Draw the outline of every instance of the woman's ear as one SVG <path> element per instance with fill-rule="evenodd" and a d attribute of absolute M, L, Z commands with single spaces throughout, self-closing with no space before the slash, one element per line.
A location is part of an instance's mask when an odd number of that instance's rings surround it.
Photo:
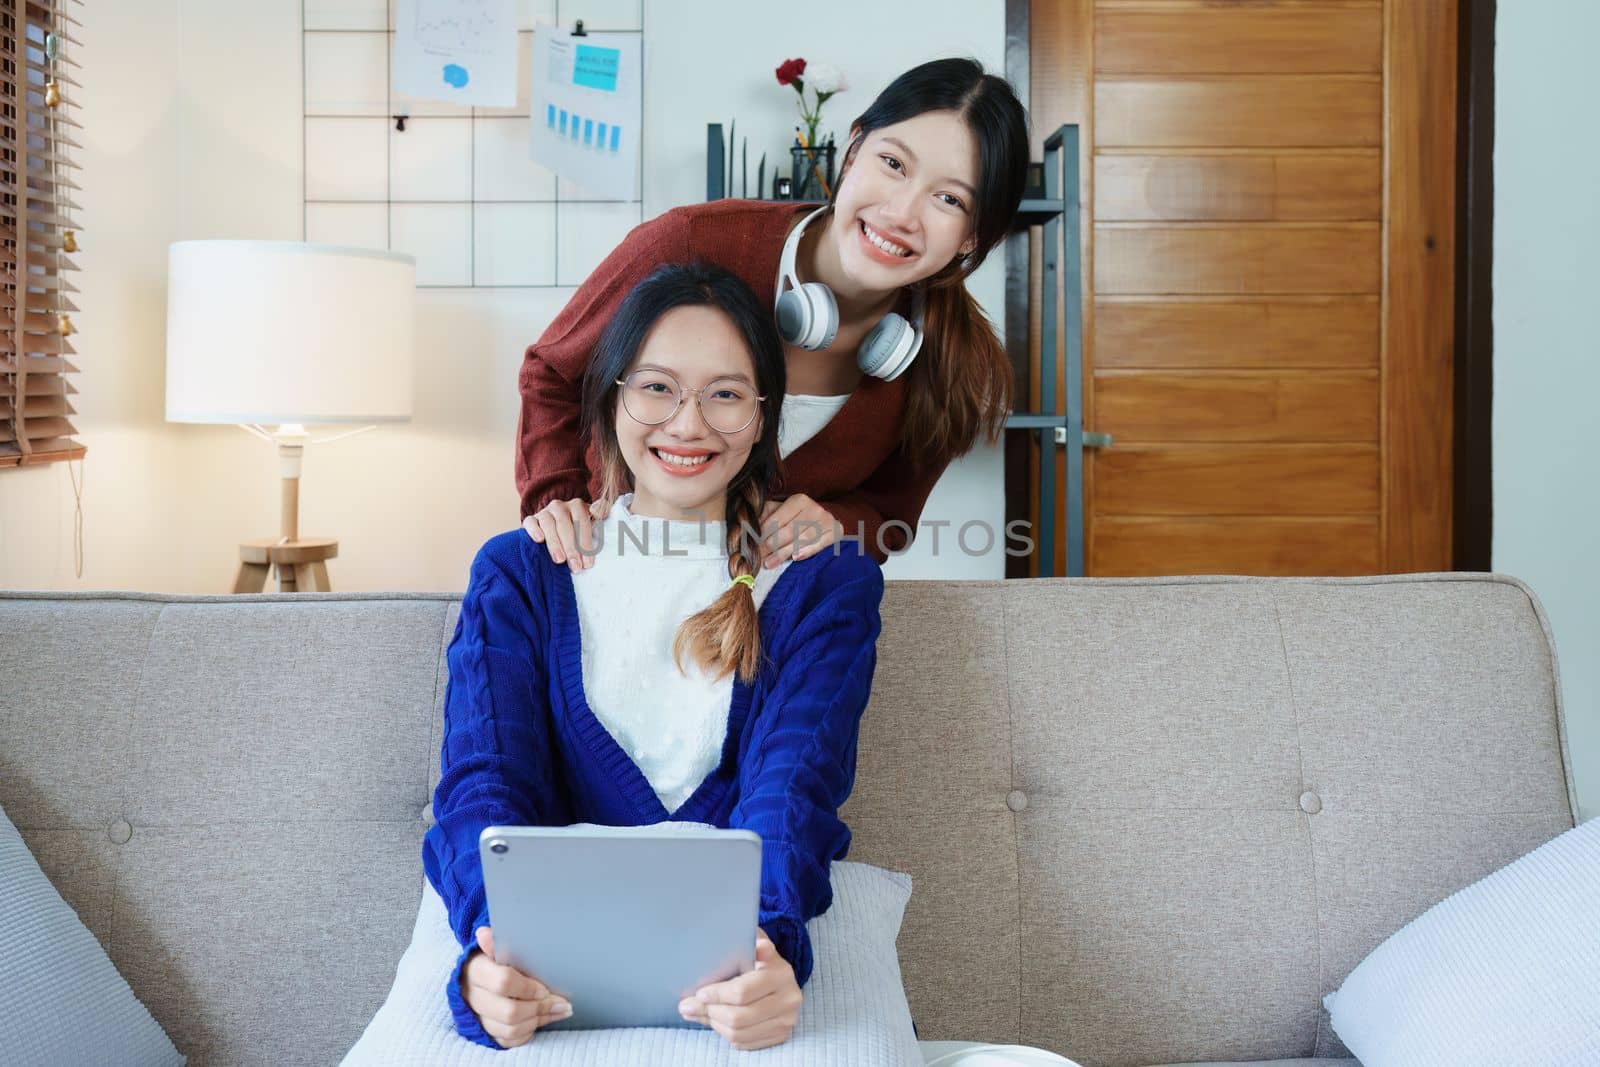
<path fill-rule="evenodd" d="M 975 215 L 969 215 L 967 221 L 967 232 L 965 238 L 958 247 L 957 254 L 961 256 L 970 256 L 977 250 L 979 243 L 979 237 L 977 221 Z"/>

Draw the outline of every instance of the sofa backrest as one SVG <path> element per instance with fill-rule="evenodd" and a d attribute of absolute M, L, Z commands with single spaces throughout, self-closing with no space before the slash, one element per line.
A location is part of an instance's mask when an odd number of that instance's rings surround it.
<path fill-rule="evenodd" d="M 850 857 L 910 872 L 916 883 L 899 948 L 920 1036 L 1016 1041 L 1055 1048 L 1089 1066 L 1343 1054 L 1319 1002 L 1366 952 L 1427 906 L 1572 826 L 1575 808 L 1548 626 L 1523 585 L 1501 576 L 1437 575 L 1344 580 L 1200 579 L 889 583 L 874 694 L 863 726 L 856 791 L 845 811 L 855 837 Z M 409 935 L 421 884 L 419 851 L 437 766 L 445 649 L 457 615 L 455 596 L 402 594 L 209 597 L 0 593 L 0 800 L 44 867 L 193 1065 L 336 1063 L 381 1003 Z"/>

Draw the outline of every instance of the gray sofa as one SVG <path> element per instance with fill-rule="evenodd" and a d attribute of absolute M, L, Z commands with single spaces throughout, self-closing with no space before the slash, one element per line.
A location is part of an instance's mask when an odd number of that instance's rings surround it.
<path fill-rule="evenodd" d="M 1429 905 L 1573 826 L 1575 810 L 1550 634 L 1536 599 L 1518 581 L 1496 576 L 1432 575 L 1344 580 L 1200 579 L 889 583 L 875 692 L 863 728 L 856 791 L 845 814 L 856 835 L 851 857 L 912 873 L 916 886 L 900 941 L 907 990 L 922 1038 L 1018 1042 L 1052 1048 L 1090 1067 L 1281 1059 L 1302 1067 L 1350 1063 L 1319 1002 L 1372 947 Z M 455 596 L 402 594 L 208 597 L 0 593 L 0 800 L 52 878 L 192 1064 L 336 1064 L 383 999 L 417 910 L 420 841 L 436 772 L 446 647 L 456 618 Z"/>

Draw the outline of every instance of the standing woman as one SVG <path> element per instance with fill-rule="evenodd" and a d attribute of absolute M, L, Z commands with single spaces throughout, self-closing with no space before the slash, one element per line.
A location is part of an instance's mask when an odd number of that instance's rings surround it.
<path fill-rule="evenodd" d="M 929 492 L 947 465 L 983 438 L 997 439 L 1009 409 L 1011 366 L 992 325 L 966 290 L 964 282 L 1008 232 L 1024 189 L 1029 147 L 1025 112 L 1011 86 L 970 59 L 941 59 L 920 65 L 897 77 L 853 124 L 838 183 L 824 208 L 790 202 L 728 200 L 673 209 L 638 227 L 598 266 L 527 354 L 518 379 L 522 398 L 515 474 L 526 531 L 576 572 L 592 563 L 592 520 L 604 514 L 599 456 L 579 436 L 582 380 L 600 334 L 627 292 L 661 263 L 703 260 L 725 267 L 744 280 L 777 315 L 789 385 L 780 420 L 781 481 L 762 517 L 770 567 L 819 553 L 839 536 L 860 537 L 864 551 L 880 561 L 909 544 Z"/>

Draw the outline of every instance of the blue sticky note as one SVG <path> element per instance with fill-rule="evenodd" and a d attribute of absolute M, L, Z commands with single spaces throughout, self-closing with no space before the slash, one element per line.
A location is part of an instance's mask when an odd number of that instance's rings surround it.
<path fill-rule="evenodd" d="M 609 147 L 611 151 L 619 151 L 620 127 L 613 125 L 610 132 L 610 142 Z"/>
<path fill-rule="evenodd" d="M 573 84 L 608 92 L 616 92 L 621 50 L 589 45 L 578 45 L 574 65 Z"/>
<path fill-rule="evenodd" d="M 454 63 L 446 65 L 443 69 L 443 80 L 448 84 L 457 89 L 465 87 L 469 80 L 469 74 L 466 68 Z"/>
<path fill-rule="evenodd" d="M 547 104 L 547 128 L 554 128 L 556 123 L 556 107 L 552 104 Z"/>
<path fill-rule="evenodd" d="M 606 143 L 607 127 L 607 123 L 600 121 L 597 125 L 597 130 L 595 142 L 595 147 L 604 149 Z"/>
<path fill-rule="evenodd" d="M 560 110 L 559 133 L 564 137 L 568 127 L 568 112 L 564 109 Z"/>
<path fill-rule="evenodd" d="M 585 145 L 592 144 L 594 129 L 594 123 L 592 119 L 585 119 L 583 129 L 583 141 Z"/>

